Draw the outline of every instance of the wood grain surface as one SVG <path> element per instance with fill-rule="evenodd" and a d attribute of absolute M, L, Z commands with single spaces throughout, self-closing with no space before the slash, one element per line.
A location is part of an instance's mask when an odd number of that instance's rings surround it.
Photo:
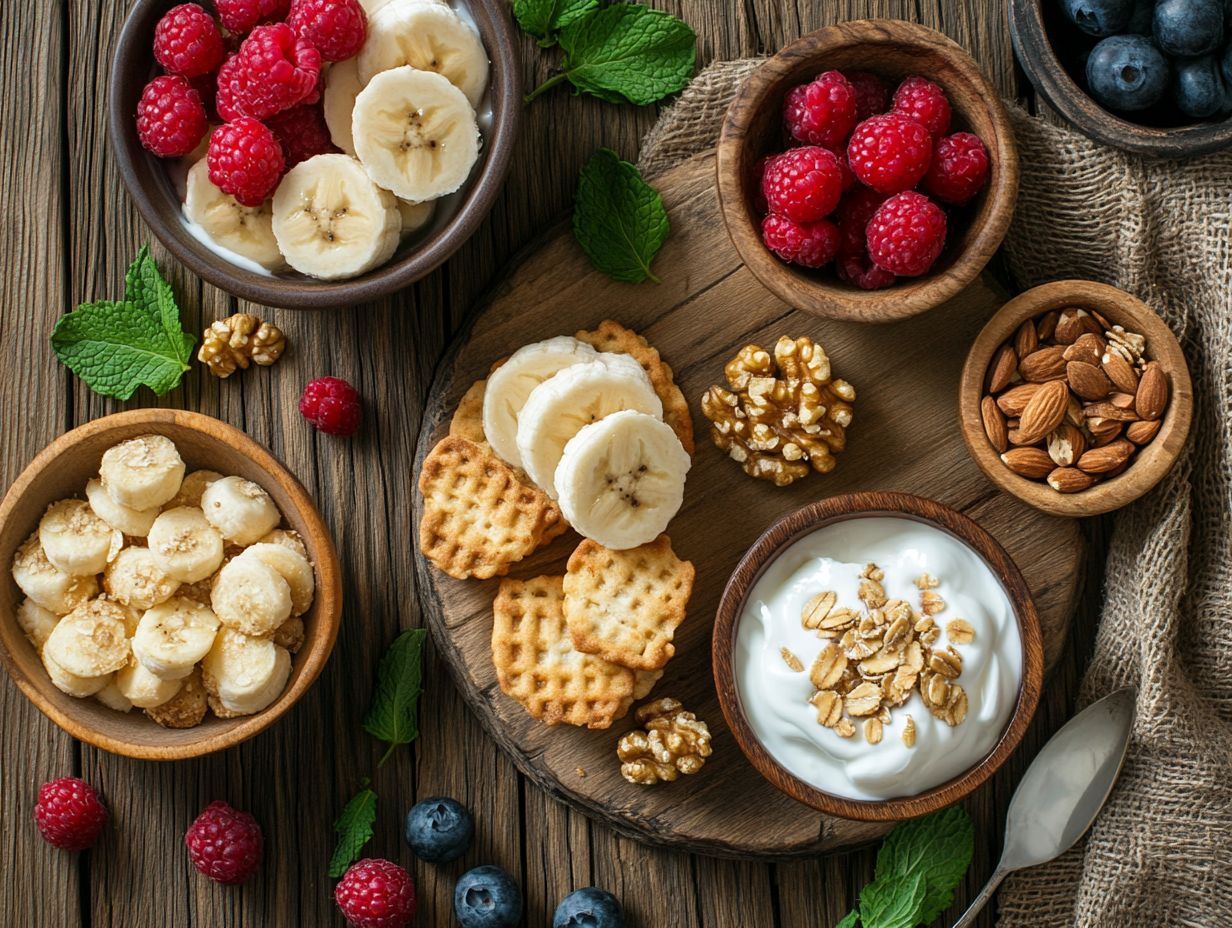
<path fill-rule="evenodd" d="M 127 406 L 158 405 L 202 411 L 239 426 L 285 461 L 317 501 L 341 551 L 347 605 L 334 656 L 311 691 L 272 729 L 249 743 L 207 759 L 171 764 L 125 760 L 76 743 L 35 710 L 6 676 L 0 678 L 0 926 L 7 928 L 253 928 L 341 926 L 325 871 L 333 840 L 331 822 L 383 751 L 362 729 L 378 655 L 399 629 L 421 624 L 412 554 L 410 469 L 424 401 L 435 368 L 468 309 L 527 240 L 559 219 L 570 204 L 580 166 L 602 144 L 632 158 L 657 109 L 614 106 L 560 89 L 529 106 L 508 182 L 489 219 L 450 263 L 411 289 L 375 304 L 310 314 L 271 310 L 236 301 L 178 267 L 157 243 L 152 250 L 179 294 L 187 326 L 196 331 L 238 309 L 252 310 L 285 329 L 291 349 L 274 368 L 249 370 L 222 383 L 197 366 L 180 389 L 159 400 L 144 392 Z M 634 928 L 750 925 L 801 928 L 833 925 L 845 914 L 872 873 L 872 851 L 774 865 L 715 859 L 646 847 L 566 807 L 525 779 L 487 737 L 434 654 L 428 662 L 419 742 L 397 753 L 373 779 L 382 800 L 370 853 L 412 864 L 421 897 L 419 926 L 449 927 L 452 882 L 465 868 L 487 861 L 507 867 L 526 888 L 528 925 L 546 925 L 559 898 L 578 885 L 600 884 L 623 898 Z M 106 72 L 126 0 L 0 3 L 0 196 L 10 217 L 3 240 L 3 311 L 0 318 L 0 482 L 6 487 L 43 446 L 65 430 L 123 406 L 93 396 L 55 360 L 46 343 L 54 320 L 83 300 L 120 295 L 125 269 L 149 234 L 119 184 L 106 135 Z M 740 0 L 655 0 L 653 4 L 686 18 L 699 33 L 699 61 L 773 52 L 799 35 L 835 21 L 872 16 L 902 17 L 939 28 L 971 51 L 1006 96 L 1030 90 L 1017 79 L 1005 23 L 1005 0 Z M 1034 751 L 1072 712 L 1081 667 L 1091 648 L 1099 599 L 1103 524 L 1084 526 L 1094 542 L 1082 610 L 1027 741 L 990 785 L 965 803 L 976 822 L 976 855 L 950 915 L 975 893 L 996 864 L 1008 796 Z M 266 828 L 267 862 L 259 878 L 241 889 L 212 885 L 192 871 L 182 848 L 183 830 L 204 805 L 219 797 L 254 812 Z M 103 791 L 113 819 L 97 849 L 77 857 L 43 844 L 30 820 L 38 784 L 65 774 L 80 774 Z M 475 848 L 462 862 L 440 868 L 415 865 L 400 841 L 401 816 L 416 797 L 455 794 L 474 809 L 479 825 Z M 314 433 L 300 420 L 294 401 L 306 380 L 325 374 L 346 377 L 368 398 L 366 427 L 354 441 L 340 442 Z M 522 38 L 522 68 L 528 86 L 546 77 L 557 58 Z M 993 925 L 991 907 L 978 924 Z"/>

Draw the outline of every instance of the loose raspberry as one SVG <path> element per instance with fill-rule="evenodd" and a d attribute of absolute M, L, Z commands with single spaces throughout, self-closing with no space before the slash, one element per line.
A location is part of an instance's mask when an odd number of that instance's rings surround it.
<path fill-rule="evenodd" d="M 327 376 L 309 382 L 305 387 L 299 403 L 300 412 L 315 428 L 328 434 L 346 437 L 353 435 L 359 428 L 362 417 L 362 407 L 360 395 L 350 384 L 341 379 Z"/>
<path fill-rule="evenodd" d="M 883 80 L 874 74 L 865 71 L 843 72 L 856 96 L 856 118 L 858 122 L 887 111 L 889 98 L 889 89 Z"/>
<path fill-rule="evenodd" d="M 160 19 L 155 28 L 153 50 L 155 58 L 167 72 L 191 78 L 206 74 L 214 70 L 222 60 L 224 52 L 222 37 L 212 16 L 197 3 L 185 3 L 172 8 Z"/>
<path fill-rule="evenodd" d="M 357 0 L 293 0 L 287 22 L 297 35 L 309 41 L 318 49 L 322 58 L 328 61 L 341 61 L 357 55 L 364 43 L 367 32 L 366 14 Z"/>
<path fill-rule="evenodd" d="M 766 165 L 762 188 L 771 211 L 800 223 L 813 223 L 830 214 L 838 204 L 842 189 L 842 173 L 836 155 L 823 147 L 810 146 L 792 149 L 780 155 Z"/>
<path fill-rule="evenodd" d="M 274 133 L 280 144 L 288 170 L 303 161 L 320 154 L 335 153 L 340 151 L 332 142 L 321 104 L 303 104 L 270 117 L 266 120 L 266 124 Z"/>
<path fill-rule="evenodd" d="M 354 928 L 403 928 L 409 924 L 416 914 L 416 896 L 414 883 L 406 870 L 388 860 L 378 859 L 362 859 L 349 868 L 335 889 L 335 900 L 346 920 Z"/>
<path fill-rule="evenodd" d="M 927 171 L 932 155 L 932 138 L 921 124 L 902 114 L 889 113 L 870 117 L 855 128 L 848 145 L 849 165 L 859 181 L 880 193 L 893 194 L 913 188 Z"/>
<path fill-rule="evenodd" d="M 762 221 L 762 236 L 767 248 L 786 261 L 810 268 L 818 268 L 832 261 L 837 253 L 840 241 L 839 228 L 832 222 L 824 219 L 812 224 L 800 224 L 784 217 L 771 214 Z"/>
<path fill-rule="evenodd" d="M 260 866 L 263 850 L 263 836 L 259 825 L 250 814 L 236 810 L 224 801 L 214 801 L 206 807 L 190 826 L 185 835 L 185 842 L 191 862 L 197 870 L 216 882 L 230 885 L 241 883 L 251 877 Z"/>
<path fill-rule="evenodd" d="M 934 140 L 939 139 L 948 132 L 951 118 L 951 110 L 950 105 L 942 89 L 936 84 L 922 77 L 908 77 L 901 83 L 895 92 L 890 111 L 908 116 L 925 126 Z"/>
<path fill-rule="evenodd" d="M 69 851 L 83 851 L 93 846 L 108 818 L 108 813 L 93 787 L 79 778 L 64 777 L 45 783 L 40 787 L 34 811 L 34 817 L 42 837 L 55 847 Z"/>
<path fill-rule="evenodd" d="M 236 34 L 246 33 L 258 24 L 278 21 L 284 19 L 288 11 L 290 0 L 215 0 L 215 6 L 223 24 L 229 32 Z"/>
<path fill-rule="evenodd" d="M 809 83 L 795 87 L 788 93 L 784 106 L 784 120 L 788 133 L 800 142 L 836 150 L 842 146 L 856 123 L 856 95 L 846 78 L 839 71 L 827 71 Z"/>
<path fill-rule="evenodd" d="M 235 55 L 225 61 L 219 72 L 217 105 L 220 116 L 230 121 L 241 115 L 261 120 L 301 103 L 310 103 L 319 100 L 320 54 L 310 41 L 298 37 L 285 22 L 256 27 L 244 41 Z"/>
<path fill-rule="evenodd" d="M 188 154 L 198 145 L 205 134 L 207 126 L 207 114 L 201 97 L 184 77 L 165 75 L 154 78 L 144 89 L 137 105 L 137 130 L 142 146 L 159 157 L 178 157 Z"/>
<path fill-rule="evenodd" d="M 894 283 L 896 279 L 895 275 L 873 264 L 868 255 L 866 230 L 869 221 L 884 200 L 885 196 L 865 187 L 857 187 L 843 198 L 837 213 L 841 237 L 836 263 L 839 278 L 861 289 L 868 290 L 882 289 Z"/>
<path fill-rule="evenodd" d="M 959 132 L 942 138 L 936 145 L 931 165 L 923 180 L 922 187 L 930 196 L 945 203 L 960 205 L 967 203 L 983 189 L 989 174 L 989 160 L 987 151 L 981 140 L 972 133 Z"/>
<path fill-rule="evenodd" d="M 944 211 L 924 195 L 913 191 L 908 191 L 891 196 L 878 209 L 869 222 L 867 229 L 868 253 L 876 265 L 899 276 L 920 276 L 930 269 L 944 247 L 946 236 L 946 219 Z"/>
<path fill-rule="evenodd" d="M 274 190 L 282 176 L 285 162 L 282 150 L 272 130 L 257 120 L 249 117 L 241 117 L 216 129 L 210 139 L 207 156 L 209 178 L 216 187 L 231 195 L 244 206 L 258 207 Z"/>

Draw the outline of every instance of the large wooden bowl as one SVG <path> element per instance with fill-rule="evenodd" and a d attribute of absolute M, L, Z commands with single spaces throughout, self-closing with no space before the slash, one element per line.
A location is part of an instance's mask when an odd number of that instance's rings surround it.
<path fill-rule="evenodd" d="M 790 305 L 829 318 L 865 322 L 888 322 L 916 315 L 945 302 L 966 287 L 983 269 L 1006 235 L 1015 204 L 1019 178 L 1018 153 L 1009 120 L 1001 100 L 974 60 L 957 43 L 927 27 L 896 20 L 872 20 L 840 23 L 801 37 L 761 65 L 743 84 L 726 113 L 717 150 L 717 187 L 728 232 L 743 261 L 760 282 Z M 761 216 L 755 205 L 756 182 L 753 168 L 762 155 L 783 150 L 782 106 L 789 89 L 831 69 L 867 70 L 879 74 L 892 85 L 910 75 L 923 75 L 943 86 L 951 103 L 954 129 L 975 132 L 988 147 L 991 169 L 987 186 L 971 204 L 951 212 L 947 247 L 927 276 L 902 279 L 884 290 L 863 291 L 838 279 L 831 269 L 811 270 L 782 262 L 763 245 L 760 230 Z"/>
<path fill-rule="evenodd" d="M 1041 511 L 1059 516 L 1076 517 L 1097 515 L 1126 506 L 1153 488 L 1174 465 L 1188 436 L 1193 414 L 1193 389 L 1186 361 L 1178 340 L 1164 321 L 1141 300 L 1115 287 L 1086 280 L 1061 280 L 1035 287 L 1010 300 L 990 318 L 970 348 L 959 382 L 959 420 L 964 441 L 976 464 L 995 485 Z M 1130 467 L 1114 478 L 1099 481 L 1087 490 L 1063 495 L 1042 481 L 1028 479 L 1009 470 L 985 435 L 980 410 L 989 365 L 999 346 L 1014 335 L 1021 323 L 1053 310 L 1073 306 L 1097 310 L 1111 322 L 1146 337 L 1148 358 L 1158 360 L 1170 376 L 1171 393 L 1168 407 L 1156 437 L 1139 451 Z"/>
<path fill-rule="evenodd" d="M 792 798 L 823 813 L 856 820 L 877 822 L 896 821 L 922 816 L 961 800 L 992 776 L 1016 748 L 1031 721 L 1039 698 L 1044 673 L 1040 625 L 1031 593 L 1018 567 L 994 537 L 970 518 L 942 504 L 916 496 L 891 492 L 863 492 L 837 496 L 810 504 L 782 518 L 759 537 L 738 564 L 724 590 L 717 611 L 712 642 L 713 673 L 720 704 L 729 727 L 748 761 L 773 785 Z M 990 752 L 966 772 L 946 782 L 909 797 L 880 800 L 855 800 L 825 792 L 795 776 L 779 763 L 758 740 L 745 715 L 736 683 L 734 657 L 739 624 L 747 597 L 763 573 L 786 547 L 804 536 L 835 522 L 879 516 L 902 518 L 931 525 L 951 535 L 973 549 L 999 579 L 1013 607 L 1022 642 L 1022 669 L 1017 703 L 1003 733 Z"/>
<path fill-rule="evenodd" d="M 319 513 L 305 489 L 277 459 L 241 431 L 205 415 L 168 409 L 143 409 L 103 417 L 64 434 L 39 453 L 16 480 L 0 503 L 0 563 L 5 571 L 0 581 L 0 657 L 13 680 L 38 709 L 72 736 L 113 753 L 149 760 L 178 760 L 212 753 L 236 745 L 264 730 L 290 709 L 318 677 L 334 646 L 341 618 L 342 588 L 339 564 L 330 536 Z M 49 503 L 82 494 L 87 480 L 97 474 L 103 452 L 120 441 L 151 432 L 173 439 L 190 470 L 205 468 L 250 479 L 269 492 L 284 516 L 283 524 L 301 534 L 316 574 L 316 593 L 311 609 L 304 615 L 306 640 L 294 659 L 289 682 L 280 697 L 261 713 L 228 721 L 209 715 L 203 725 L 181 730 L 162 728 L 137 709 L 123 715 L 94 700 L 69 697 L 52 684 L 39 658 L 13 618 L 22 596 L 8 569 L 16 550 L 35 528 Z"/>

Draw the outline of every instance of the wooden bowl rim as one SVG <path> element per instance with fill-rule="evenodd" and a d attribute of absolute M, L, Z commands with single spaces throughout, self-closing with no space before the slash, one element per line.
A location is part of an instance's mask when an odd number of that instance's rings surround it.
<path fill-rule="evenodd" d="M 936 501 L 904 493 L 871 491 L 836 496 L 814 502 L 779 519 L 758 538 L 741 559 L 725 587 L 718 606 L 712 641 L 713 676 L 724 717 L 743 753 L 757 771 L 787 796 L 823 813 L 860 821 L 881 822 L 898 821 L 927 814 L 961 800 L 992 776 L 1019 744 L 1037 708 L 1043 677 L 1042 633 L 1031 593 L 1017 565 L 994 537 L 969 517 Z M 735 642 L 744 605 L 757 580 L 793 542 L 829 524 L 869 517 L 903 518 L 937 527 L 969 547 L 999 579 L 1013 607 L 1022 643 L 1022 670 L 1015 709 L 994 747 L 966 772 L 912 796 L 881 800 L 856 800 L 829 793 L 799 779 L 779 763 L 754 734 L 743 713 L 734 671 Z"/>
<path fill-rule="evenodd" d="M 1185 356 L 1175 335 L 1162 318 L 1140 299 L 1109 284 L 1068 278 L 1037 286 L 1011 299 L 990 318 L 971 345 L 959 379 L 959 420 L 964 442 L 979 468 L 997 487 L 1041 511 L 1063 517 L 1091 516 L 1113 511 L 1136 500 L 1157 485 L 1177 461 L 1187 439 L 1193 416 L 1192 382 Z M 1158 434 L 1137 456 L 1133 464 L 1120 475 L 1073 494 L 1060 494 L 1043 482 L 1030 480 L 1007 469 L 984 434 L 980 409 L 988 366 L 996 349 L 1014 333 L 1023 321 L 1066 306 L 1095 308 L 1112 322 L 1146 336 L 1149 357 L 1160 361 L 1171 376 L 1170 402 Z"/>
<path fill-rule="evenodd" d="M 207 415 L 186 411 L 160 408 L 131 410 L 98 418 L 62 434 L 39 452 L 14 481 L 0 503 L 0 528 L 7 525 L 21 499 L 48 468 L 87 439 L 136 426 L 156 432 L 169 427 L 197 432 L 212 441 L 222 440 L 269 475 L 291 499 L 297 517 L 311 529 L 320 550 L 310 550 L 318 576 L 313 621 L 324 630 L 293 658 L 298 665 L 289 684 L 275 702 L 258 714 L 224 721 L 225 729 L 190 743 L 178 745 L 139 744 L 96 731 L 59 707 L 42 689 L 53 686 L 49 680 L 37 681 L 29 677 L 12 652 L 13 645 L 30 646 L 10 616 L 0 616 L 0 658 L 10 677 L 36 708 L 74 738 L 115 754 L 145 760 L 182 760 L 206 755 L 235 746 L 265 730 L 286 713 L 313 684 L 333 651 L 340 625 L 343 593 L 340 566 L 332 540 L 320 513 L 302 484 L 273 454 L 237 428 Z M 129 720 L 159 728 L 152 720 L 130 714 Z"/>
<path fill-rule="evenodd" d="M 734 247 L 752 274 L 785 302 L 819 316 L 846 321 L 884 323 L 909 318 L 940 305 L 960 292 L 980 273 L 1007 233 L 1017 197 L 1019 170 L 1017 146 L 1006 108 L 976 61 L 956 42 L 934 29 L 902 20 L 869 19 L 837 23 L 802 36 L 759 65 L 741 84 L 725 114 L 716 153 L 716 179 L 722 214 Z M 979 90 L 994 133 L 986 140 L 992 166 L 985 204 L 965 228 L 966 247 L 944 271 L 914 279 L 903 279 L 885 290 L 863 291 L 836 280 L 831 281 L 791 267 L 769 253 L 747 208 L 743 185 L 743 143 L 748 127 L 748 114 L 755 112 L 796 69 L 800 58 L 822 59 L 836 50 L 863 45 L 922 47 L 947 59 L 968 84 Z"/>
<path fill-rule="evenodd" d="M 372 301 L 417 282 L 451 257 L 476 231 L 490 211 L 502 189 L 519 132 L 523 106 L 523 87 L 518 44 L 507 5 L 499 0 L 471 0 L 475 21 L 489 57 L 493 116 L 491 130 L 485 134 L 480 157 L 455 215 L 414 249 L 359 277 L 341 281 L 264 276 L 229 263 L 193 237 L 179 220 L 182 206 L 157 158 L 146 152 L 139 143 L 132 114 L 123 101 L 136 101 L 148 77 L 147 65 L 152 66 L 151 37 L 158 18 L 177 0 L 136 0 L 122 27 L 110 68 L 108 110 L 110 144 L 123 184 L 156 238 L 199 277 L 237 297 L 266 305 L 292 309 L 326 309 Z M 159 206 L 170 206 L 171 221 Z"/>

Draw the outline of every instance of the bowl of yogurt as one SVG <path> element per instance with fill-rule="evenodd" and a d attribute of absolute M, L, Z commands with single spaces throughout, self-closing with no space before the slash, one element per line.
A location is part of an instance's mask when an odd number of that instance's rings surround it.
<path fill-rule="evenodd" d="M 831 497 L 798 510 L 771 526 L 746 553 L 727 584 L 719 606 L 712 645 L 716 687 L 728 725 L 753 766 L 783 792 L 821 812 L 859 820 L 890 821 L 919 816 L 961 799 L 990 777 L 1017 745 L 1036 710 L 1044 668 L 1039 622 L 1029 589 L 1017 566 L 993 537 L 970 518 L 937 502 L 905 494 L 877 492 Z"/>

